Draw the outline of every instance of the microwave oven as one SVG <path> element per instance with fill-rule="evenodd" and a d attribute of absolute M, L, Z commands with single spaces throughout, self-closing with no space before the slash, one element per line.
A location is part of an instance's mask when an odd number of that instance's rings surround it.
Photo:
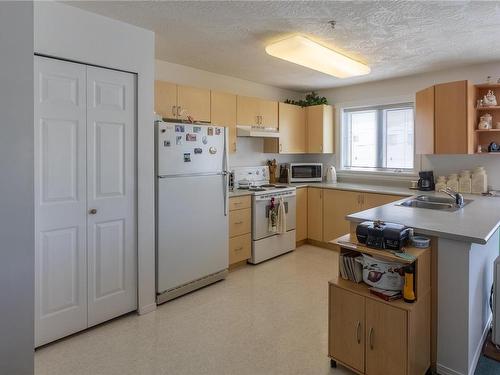
<path fill-rule="evenodd" d="M 289 183 L 298 182 L 322 182 L 323 178 L 323 163 L 289 163 L 288 165 Z"/>

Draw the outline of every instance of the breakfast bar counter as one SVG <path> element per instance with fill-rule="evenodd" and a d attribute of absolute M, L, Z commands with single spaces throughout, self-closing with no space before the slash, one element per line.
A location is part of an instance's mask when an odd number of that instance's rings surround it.
<path fill-rule="evenodd" d="M 491 322 L 491 311 L 489 305 L 490 292 L 493 281 L 493 263 L 499 254 L 500 198 L 471 195 L 463 195 L 467 199 L 472 200 L 469 204 L 453 212 L 422 208 L 409 207 L 397 205 L 406 199 L 351 214 L 346 217 L 354 226 L 360 222 L 378 220 L 403 224 L 414 229 L 416 234 L 432 236 L 437 243 L 433 248 L 432 296 L 433 306 L 432 314 L 433 336 L 433 365 L 439 374 L 456 374 L 473 375 Z M 442 193 L 425 193 L 417 193 L 444 196 Z"/>

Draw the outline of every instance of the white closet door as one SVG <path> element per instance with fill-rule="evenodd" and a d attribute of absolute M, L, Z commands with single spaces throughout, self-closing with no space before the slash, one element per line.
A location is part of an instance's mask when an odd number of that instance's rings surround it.
<path fill-rule="evenodd" d="M 137 286 L 136 194 L 135 177 L 136 170 L 135 159 L 135 102 L 135 75 L 101 68 L 87 67 L 87 148 L 88 240 L 88 322 L 91 326 L 136 309 L 137 305 Z"/>
<path fill-rule="evenodd" d="M 35 157 L 35 302 L 35 345 L 39 346 L 78 331 L 87 327 L 86 194 L 86 66 L 39 57 L 35 57 L 35 117 L 34 121 Z"/>

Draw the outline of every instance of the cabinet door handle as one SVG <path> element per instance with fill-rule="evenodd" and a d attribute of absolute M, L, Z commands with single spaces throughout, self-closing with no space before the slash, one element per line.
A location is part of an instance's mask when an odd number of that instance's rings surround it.
<path fill-rule="evenodd" d="M 234 251 L 239 251 L 243 250 L 243 249 L 242 245 L 241 247 L 235 248 Z"/>
<path fill-rule="evenodd" d="M 370 328 L 369 333 L 369 345 L 371 350 L 373 350 L 374 349 L 373 340 L 372 341 L 373 337 L 374 329 L 372 328 Z"/>
<path fill-rule="evenodd" d="M 282 145 L 280 142 L 279 147 L 279 152 L 282 152 Z"/>
<path fill-rule="evenodd" d="M 234 151 L 238 150 L 236 148 L 236 142 L 234 142 L 233 145 L 233 151 Z"/>
<path fill-rule="evenodd" d="M 176 107 L 178 107 L 174 105 L 173 107 L 172 105 L 172 115 L 175 116 L 176 116 Z"/>
<path fill-rule="evenodd" d="M 235 222 L 234 224 L 243 224 L 243 221 L 237 221 L 239 222 Z"/>
<path fill-rule="evenodd" d="M 180 116 L 181 106 L 177 106 L 177 116 L 179 117 Z"/>
<path fill-rule="evenodd" d="M 361 342 L 360 330 L 361 326 L 361 322 L 359 321 L 357 322 L 356 331 L 356 335 L 357 343 L 360 344 Z"/>

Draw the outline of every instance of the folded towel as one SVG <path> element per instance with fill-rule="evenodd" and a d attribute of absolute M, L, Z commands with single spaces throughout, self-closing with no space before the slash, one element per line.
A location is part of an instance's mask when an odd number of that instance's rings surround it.
<path fill-rule="evenodd" d="M 277 217 L 276 232 L 280 234 L 282 234 L 286 232 L 286 214 L 285 203 L 283 197 L 279 197 L 277 209 Z"/>
<path fill-rule="evenodd" d="M 277 230 L 278 209 L 274 202 L 274 198 L 271 198 L 271 203 L 269 207 L 268 218 L 268 231 L 274 234 Z"/>

